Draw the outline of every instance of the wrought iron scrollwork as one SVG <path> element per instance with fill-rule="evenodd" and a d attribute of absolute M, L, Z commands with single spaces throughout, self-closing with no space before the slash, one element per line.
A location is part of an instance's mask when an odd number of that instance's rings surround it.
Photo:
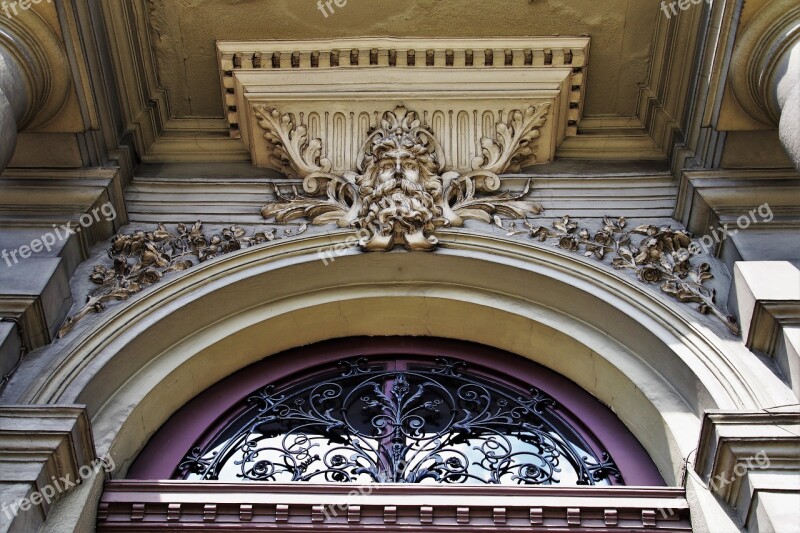
<path fill-rule="evenodd" d="M 360 359 L 341 362 L 339 370 L 276 390 L 271 385 L 249 396 L 245 409 L 204 446 L 191 449 L 178 468 L 178 476 L 186 479 L 283 482 L 292 481 L 338 482 L 565 485 L 590 485 L 622 482 L 620 472 L 606 452 L 596 451 L 564 415 L 553 398 L 537 388 L 526 394 L 473 371 L 462 361 L 441 358 L 436 363 L 410 362 L 401 370 L 389 368 L 387 361 L 370 362 Z"/>

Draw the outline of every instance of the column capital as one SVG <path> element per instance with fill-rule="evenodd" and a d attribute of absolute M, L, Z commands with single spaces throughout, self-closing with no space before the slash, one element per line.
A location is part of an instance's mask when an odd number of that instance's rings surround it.
<path fill-rule="evenodd" d="M 52 119 L 64 106 L 69 95 L 72 80 L 68 58 L 60 40 L 51 27 L 33 9 L 16 10 L 13 15 L 0 15 L 0 172 L 5 169 L 15 151 L 17 132 L 23 129 L 42 126 Z"/>

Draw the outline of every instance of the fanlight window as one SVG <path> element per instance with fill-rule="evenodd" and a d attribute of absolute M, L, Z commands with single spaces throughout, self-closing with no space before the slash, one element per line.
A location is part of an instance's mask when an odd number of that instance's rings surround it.
<path fill-rule="evenodd" d="M 581 424 L 542 390 L 522 388 L 481 368 L 473 368 L 462 361 L 442 358 L 435 360 L 350 360 L 318 370 L 315 374 L 270 385 L 251 394 L 232 417 L 187 454 L 178 469 L 178 479 L 259 482 L 316 482 L 565 485 L 623 484 L 620 473 L 610 455 L 598 447 Z"/>

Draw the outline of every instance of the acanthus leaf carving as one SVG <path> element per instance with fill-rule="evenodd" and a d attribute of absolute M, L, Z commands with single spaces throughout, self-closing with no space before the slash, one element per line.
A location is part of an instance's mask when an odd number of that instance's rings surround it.
<path fill-rule="evenodd" d="M 254 107 L 254 112 L 260 126 L 265 132 L 264 136 L 273 148 L 272 158 L 274 163 L 281 168 L 284 173 L 302 178 L 309 183 L 315 183 L 314 177 L 331 178 L 336 177 L 330 174 L 332 163 L 326 158 L 322 157 L 322 144 L 320 139 L 314 138 L 309 138 L 306 126 L 297 123 L 296 118 L 291 113 L 282 113 L 276 109 L 266 105 L 260 105 Z M 307 192 L 317 192 L 316 187 Z"/>
<path fill-rule="evenodd" d="M 497 124 L 498 141 L 484 139 L 486 168 L 475 163 L 473 172 L 462 174 L 448 170 L 443 149 L 430 128 L 422 123 L 416 113 L 401 106 L 383 115 L 379 125 L 369 133 L 359 152 L 357 170 L 338 176 L 330 175 L 328 167 L 319 167 L 302 160 L 302 150 L 294 149 L 281 152 L 288 158 L 301 158 L 290 165 L 304 180 L 304 190 L 312 196 L 299 195 L 295 189 L 291 197 L 275 191 L 281 201 L 266 205 L 261 212 L 264 217 L 284 222 L 305 216 L 313 224 L 337 223 L 341 227 L 357 228 L 366 232 L 359 244 L 364 251 L 386 251 L 401 243 L 409 250 L 430 251 L 439 243 L 434 233 L 438 227 L 461 227 L 467 218 L 490 222 L 497 216 L 517 218 L 540 214 L 543 210 L 538 203 L 524 199 L 530 191 L 529 182 L 521 194 L 502 193 L 487 197 L 478 193 L 498 191 L 501 183 L 499 175 L 516 162 L 532 154 L 535 148 L 531 145 L 545 121 L 549 104 L 540 104 L 512 112 L 507 124 Z M 283 147 L 287 141 L 310 147 L 321 146 L 321 140 L 306 141 L 306 128 L 285 129 L 293 124 L 291 117 L 280 120 L 281 134 L 275 128 L 280 113 L 273 109 L 269 115 L 273 119 L 260 122 L 269 140 L 281 135 Z"/>
<path fill-rule="evenodd" d="M 472 168 L 477 171 L 481 171 L 499 174 L 510 171 L 515 172 L 520 170 L 520 162 L 526 158 L 534 155 L 537 147 L 533 143 L 540 135 L 540 128 L 545 124 L 550 107 L 550 103 L 543 103 L 535 105 L 531 105 L 522 110 L 515 110 L 511 112 L 506 122 L 499 122 L 496 126 L 496 140 L 486 137 L 482 138 L 481 142 L 483 157 L 476 157 L 472 163 Z"/>

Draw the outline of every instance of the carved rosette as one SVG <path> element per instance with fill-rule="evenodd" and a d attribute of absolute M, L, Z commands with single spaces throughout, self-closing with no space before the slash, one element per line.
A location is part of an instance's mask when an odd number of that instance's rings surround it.
<path fill-rule="evenodd" d="M 490 223 L 497 216 L 520 218 L 543 212 L 539 204 L 524 199 L 530 190 L 528 186 L 521 194 L 497 193 L 501 184 L 500 174 L 518 167 L 520 161 L 535 156 L 539 131 L 546 121 L 550 103 L 542 103 L 511 112 L 507 121 L 496 124 L 496 139 L 482 138 L 481 143 L 483 156 L 472 161 L 472 171 L 464 174 L 448 169 L 444 151 L 430 128 L 422 123 L 416 113 L 401 106 L 384 114 L 380 124 L 369 133 L 358 154 L 356 170 L 332 175 L 330 162 L 321 157 L 321 139 L 309 139 L 305 126 L 296 126 L 295 117 L 264 105 L 254 108 L 264 135 L 287 174 L 303 179 L 303 187 L 308 196 L 295 192 L 288 197 L 276 189 L 280 202 L 268 204 L 261 211 L 265 218 L 283 222 L 305 217 L 313 224 L 335 223 L 339 226 L 359 229 L 363 236 L 359 244 L 364 251 L 388 251 L 400 244 L 411 250 L 431 251 L 439 242 L 434 233 L 438 227 L 461 227 L 466 219 L 475 219 Z"/>

